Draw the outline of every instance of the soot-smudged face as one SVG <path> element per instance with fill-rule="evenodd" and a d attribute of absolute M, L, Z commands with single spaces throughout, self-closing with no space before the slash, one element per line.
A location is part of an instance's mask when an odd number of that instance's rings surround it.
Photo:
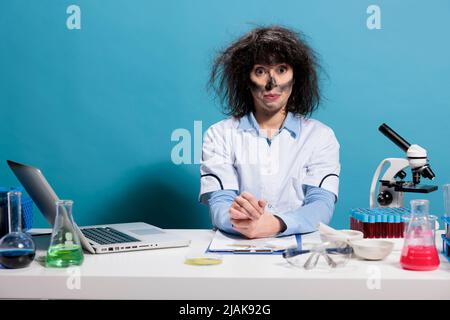
<path fill-rule="evenodd" d="M 291 94 L 294 81 L 293 74 L 293 70 L 291 66 L 285 63 L 270 65 L 255 64 L 250 74 L 250 84 L 256 110 L 271 113 L 275 113 L 285 107 Z"/>

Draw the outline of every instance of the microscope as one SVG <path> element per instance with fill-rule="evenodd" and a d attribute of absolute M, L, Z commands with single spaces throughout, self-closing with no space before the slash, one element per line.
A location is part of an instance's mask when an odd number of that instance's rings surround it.
<path fill-rule="evenodd" d="M 423 193 L 431 193 L 439 188 L 436 186 L 420 184 L 421 177 L 432 180 L 436 177 L 428 162 L 427 151 L 418 145 L 409 143 L 386 124 L 382 124 L 378 129 L 382 133 L 406 153 L 406 159 L 400 158 L 387 158 L 383 160 L 377 168 L 372 180 L 370 192 L 370 208 L 374 208 L 378 207 L 385 208 L 400 208 L 404 207 L 404 192 Z M 410 166 L 412 173 L 412 181 L 404 181 L 407 175 L 404 170 Z M 389 165 L 386 171 L 380 179 L 381 171 L 388 165 Z M 380 184 L 377 193 L 376 189 L 378 181 Z"/>

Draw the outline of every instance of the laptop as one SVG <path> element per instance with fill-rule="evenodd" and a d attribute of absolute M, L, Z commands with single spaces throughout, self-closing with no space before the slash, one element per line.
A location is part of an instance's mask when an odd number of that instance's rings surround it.
<path fill-rule="evenodd" d="M 190 240 L 184 239 L 173 232 L 168 231 L 146 223 L 140 222 L 134 223 L 112 224 L 80 227 L 75 224 L 75 228 L 84 249 L 93 254 L 100 254 L 116 252 L 144 250 L 162 248 L 184 247 L 190 245 Z M 48 222 L 53 226 L 56 215 L 56 203 L 59 199 L 55 192 L 39 169 L 31 166 L 7 160 L 8 165 Z"/>

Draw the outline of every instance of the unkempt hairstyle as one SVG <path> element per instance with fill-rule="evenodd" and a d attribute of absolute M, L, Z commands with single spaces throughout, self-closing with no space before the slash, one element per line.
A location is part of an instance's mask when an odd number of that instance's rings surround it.
<path fill-rule="evenodd" d="M 293 68 L 294 82 L 291 95 L 286 106 L 287 110 L 297 115 L 310 116 L 320 103 L 320 94 L 318 76 L 318 71 L 320 67 L 316 54 L 305 41 L 300 33 L 280 26 L 271 26 L 269 27 L 259 27 L 247 33 L 218 54 L 214 61 L 209 81 L 209 87 L 213 89 L 221 101 L 225 114 L 239 118 L 254 110 L 254 103 L 250 88 L 250 74 L 255 64 L 271 65 L 281 63 L 287 63 Z"/>

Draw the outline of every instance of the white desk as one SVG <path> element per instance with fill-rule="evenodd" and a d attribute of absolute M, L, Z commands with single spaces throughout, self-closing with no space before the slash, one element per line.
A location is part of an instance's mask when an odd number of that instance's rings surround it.
<path fill-rule="evenodd" d="M 402 270 L 399 263 L 402 240 L 396 240 L 396 249 L 385 261 L 376 262 L 353 260 L 344 268 L 331 270 L 323 268 L 308 271 L 290 266 L 280 255 L 224 255 L 223 264 L 214 266 L 192 266 L 184 264 L 184 259 L 189 250 L 206 248 L 212 238 L 213 232 L 208 230 L 174 230 L 193 241 L 189 248 L 164 249 L 100 255 L 85 254 L 84 264 L 79 269 L 46 269 L 35 260 L 29 268 L 12 270 L 0 269 L 0 298 L 75 299 L 259 299 L 442 299 L 450 299 L 450 263 L 441 255 L 441 265 L 438 270 L 430 272 L 415 272 Z M 36 255 L 43 255 L 42 251 Z"/>

